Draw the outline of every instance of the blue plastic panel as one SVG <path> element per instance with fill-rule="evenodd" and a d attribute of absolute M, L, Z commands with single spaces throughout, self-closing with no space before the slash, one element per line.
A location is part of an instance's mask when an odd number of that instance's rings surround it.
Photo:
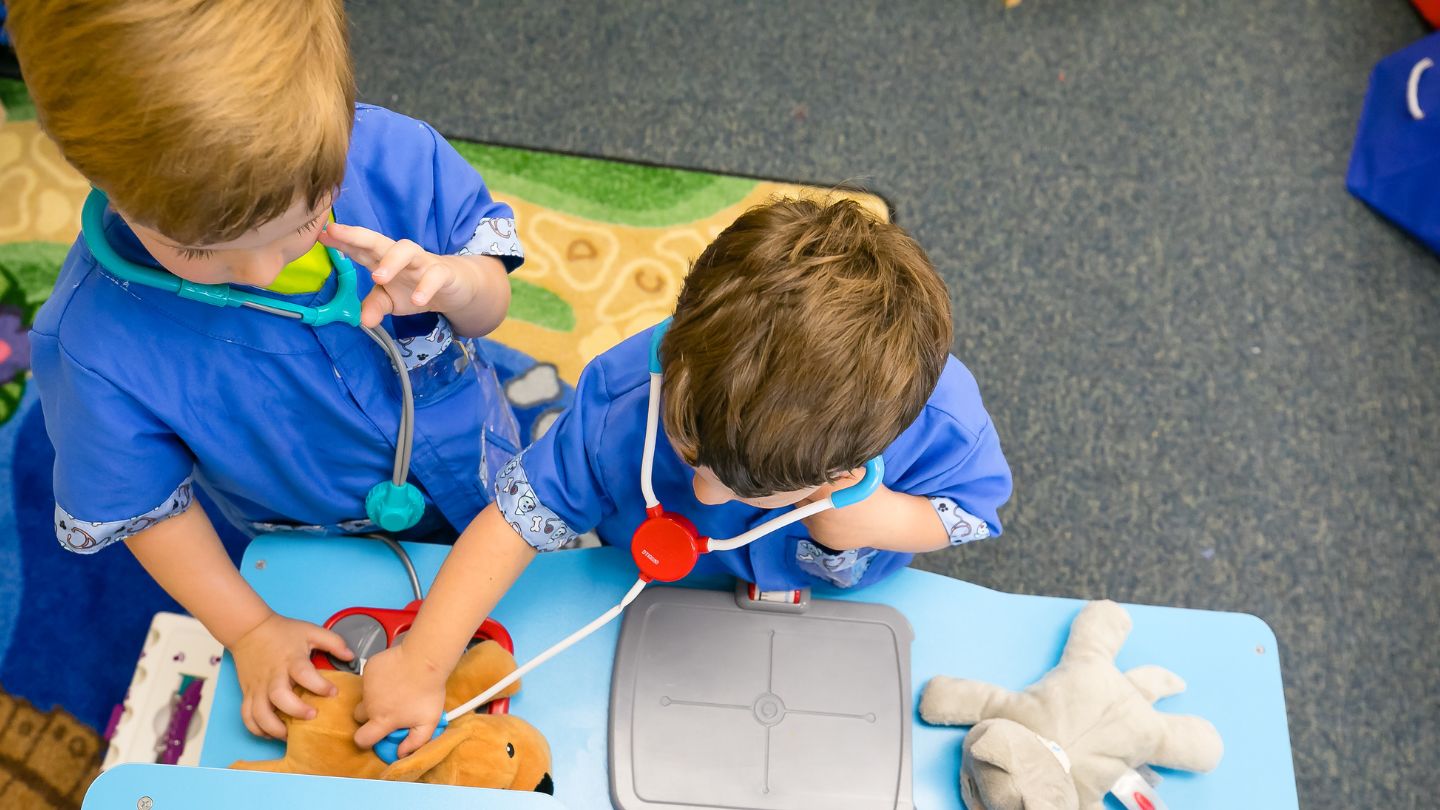
<path fill-rule="evenodd" d="M 1189 692 L 1160 702 L 1162 710 L 1204 715 L 1218 727 L 1226 743 L 1226 755 L 1216 772 L 1202 776 L 1168 772 L 1160 791 L 1172 810 L 1232 807 L 1298 808 L 1278 655 L 1272 632 L 1253 616 L 1129 605 L 1135 628 L 1118 661 L 1122 668 L 1158 663 L 1188 680 Z M 1056 661 L 1080 601 L 1006 594 L 924 572 L 904 570 L 884 583 L 858 592 L 818 591 L 813 596 L 887 603 L 903 612 L 915 630 L 911 667 L 916 699 L 926 680 L 937 674 L 976 678 L 1019 689 L 1043 675 Z M 511 708 L 546 734 L 553 750 L 556 797 L 569 810 L 610 807 L 606 742 L 611 665 L 619 629 L 618 620 L 530 675 Z M 242 572 L 272 607 L 281 613 L 321 623 L 340 609 L 357 605 L 401 607 L 411 599 L 405 574 L 391 552 L 377 541 L 274 535 L 256 539 L 246 551 Z M 636 576 L 626 551 L 610 548 L 540 555 L 494 613 L 514 636 L 518 660 L 527 660 L 617 602 Z M 923 810 L 959 810 L 958 770 L 962 730 L 928 727 L 917 721 L 914 736 L 914 801 Z M 218 768 L 237 760 L 280 757 L 281 744 L 251 738 L 238 718 L 239 693 L 229 658 L 224 662 L 201 763 Z M 431 580 L 448 548 L 408 545 L 423 583 Z"/>

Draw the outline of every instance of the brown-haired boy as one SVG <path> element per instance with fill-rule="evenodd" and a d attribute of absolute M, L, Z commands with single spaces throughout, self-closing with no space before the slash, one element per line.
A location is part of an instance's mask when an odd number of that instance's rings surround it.
<path fill-rule="evenodd" d="M 868 459 L 883 456 L 884 484 L 854 506 L 821 512 L 739 549 L 703 555 L 697 571 L 729 572 L 768 591 L 816 585 L 847 588 L 873 584 L 907 563 L 914 554 L 999 534 L 997 511 L 1011 493 L 1011 476 L 973 377 L 949 352 L 952 334 L 949 295 L 920 246 L 899 227 L 877 220 L 851 200 L 827 204 L 787 199 L 746 212 L 701 254 L 687 278 L 661 348 L 664 435 L 654 451 L 653 488 L 664 509 L 686 515 L 707 538 L 735 537 L 800 503 L 818 500 L 853 482 Z M 596 528 L 605 542 L 626 545 L 647 514 L 640 483 L 647 418 L 651 329 L 593 359 L 581 375 L 574 403 L 542 438 L 503 468 L 496 481 L 496 498 L 457 541 L 404 643 L 369 660 L 365 674 L 365 724 L 356 743 L 369 746 L 397 727 L 413 729 L 400 752 L 408 753 L 429 737 L 441 710 L 444 681 L 477 626 L 536 553 L 559 548 L 572 534 Z"/>
<path fill-rule="evenodd" d="M 342 250 L 371 271 L 356 279 L 366 326 L 382 325 L 399 343 L 416 401 L 409 483 L 418 488 L 425 510 L 406 538 L 445 540 L 488 504 L 492 476 L 514 453 L 515 423 L 491 369 L 467 338 L 493 330 L 509 307 L 507 272 L 521 261 L 511 209 L 493 201 L 477 173 L 429 126 L 379 108 L 357 104 L 341 0 L 10 0 L 8 24 L 41 123 L 67 160 L 110 199 L 97 225 L 71 251 L 32 335 L 34 375 L 55 450 L 56 533 L 64 548 L 86 554 L 123 541 L 153 577 L 232 652 L 244 699 L 242 717 L 252 732 L 285 736 L 275 709 L 303 719 L 315 711 L 296 697 L 292 682 L 322 694 L 334 689 L 309 664 L 312 648 L 351 658 L 338 634 L 275 614 L 242 579 L 193 495 L 199 479 L 230 520 L 251 533 L 282 527 L 329 533 L 373 532 L 364 500 L 373 486 L 391 478 L 401 406 L 397 377 L 387 356 L 362 331 L 342 324 L 314 326 L 245 309 L 218 307 L 125 278 L 125 262 L 145 268 L 139 278 L 263 288 L 263 296 L 309 307 L 332 299 L 339 285 L 325 246 Z M 122 262 L 91 253 L 103 241 Z"/>

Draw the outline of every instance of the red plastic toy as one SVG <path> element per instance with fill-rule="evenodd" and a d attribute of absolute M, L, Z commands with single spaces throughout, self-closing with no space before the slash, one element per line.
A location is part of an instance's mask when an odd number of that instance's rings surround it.
<path fill-rule="evenodd" d="M 1440 0 L 1412 0 L 1413 5 L 1432 27 L 1440 27 Z"/>
<path fill-rule="evenodd" d="M 412 626 L 421 602 L 417 599 L 402 609 L 359 607 L 349 608 L 336 613 L 323 625 L 345 637 L 358 658 L 366 658 L 396 643 Z M 514 647 L 512 638 L 504 626 L 488 617 L 472 636 L 472 644 L 492 639 L 512 655 Z M 340 669 L 328 654 L 317 651 L 312 654 L 312 663 L 318 669 L 335 670 Z M 487 704 L 488 714 L 508 714 L 510 700 L 502 697 Z M 350 625 L 360 625 L 359 635 L 372 638 L 375 643 L 357 645 L 352 637 L 357 634 L 352 630 L 336 628 L 346 619 Z M 379 633 L 383 633 L 384 641 L 383 648 L 379 643 Z M 366 645 L 368 649 L 355 649 Z"/>

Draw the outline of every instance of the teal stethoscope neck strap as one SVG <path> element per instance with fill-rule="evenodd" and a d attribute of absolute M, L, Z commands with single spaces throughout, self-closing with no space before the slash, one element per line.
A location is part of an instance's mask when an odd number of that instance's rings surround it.
<path fill-rule="evenodd" d="M 123 281 L 170 292 L 183 298 L 219 307 L 247 307 L 317 326 L 340 322 L 359 327 L 360 307 L 353 263 L 341 253 L 327 247 L 327 252 L 336 270 L 337 286 L 331 300 L 318 306 L 306 306 L 237 289 L 227 284 L 201 284 L 185 280 L 159 269 L 138 264 L 119 255 L 105 237 L 104 215 L 110 201 L 100 189 L 92 189 L 82 208 L 82 236 L 88 248 L 103 269 Z"/>
<path fill-rule="evenodd" d="M 360 328 L 361 303 L 358 296 L 354 265 L 347 257 L 332 248 L 325 248 L 336 271 L 336 290 L 330 301 L 318 306 L 307 306 L 238 289 L 226 284 L 199 284 L 185 280 L 159 269 L 138 264 L 121 257 L 105 237 L 104 216 L 110 201 L 102 191 L 92 188 L 82 208 L 82 236 L 91 253 L 102 268 L 121 281 L 170 292 L 186 299 L 218 307 L 245 307 L 294 320 L 317 327 L 338 322 Z M 380 328 L 366 328 L 366 332 L 386 353 L 399 378 L 402 391 L 402 415 L 397 437 L 394 470 L 391 480 L 379 483 L 368 493 L 365 502 L 367 517 L 384 531 L 397 532 L 416 526 L 425 512 L 425 499 L 419 488 L 407 481 L 413 435 L 414 401 L 406 366 L 394 339 Z"/>

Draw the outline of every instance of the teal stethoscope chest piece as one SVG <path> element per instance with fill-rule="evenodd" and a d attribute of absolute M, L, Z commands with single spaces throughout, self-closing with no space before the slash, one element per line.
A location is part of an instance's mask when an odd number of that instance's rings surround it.
<path fill-rule="evenodd" d="M 347 257 L 332 248 L 325 249 L 336 271 L 336 289 L 329 301 L 317 306 L 302 305 L 222 284 L 203 284 L 187 281 L 162 270 L 134 263 L 120 256 L 105 238 L 103 217 L 109 202 L 105 194 L 93 188 L 82 209 L 82 237 L 101 268 L 123 282 L 163 290 L 185 299 L 219 307 L 245 307 L 317 327 L 340 323 L 362 329 L 385 352 L 399 378 L 402 394 L 402 406 L 391 479 L 377 484 L 366 494 L 365 507 L 368 519 L 386 531 L 398 532 L 418 524 L 426 506 L 420 490 L 407 480 L 413 439 L 414 395 L 400 349 L 388 332 L 379 327 L 363 327 L 360 322 L 361 303 L 358 295 L 355 266 Z"/>

